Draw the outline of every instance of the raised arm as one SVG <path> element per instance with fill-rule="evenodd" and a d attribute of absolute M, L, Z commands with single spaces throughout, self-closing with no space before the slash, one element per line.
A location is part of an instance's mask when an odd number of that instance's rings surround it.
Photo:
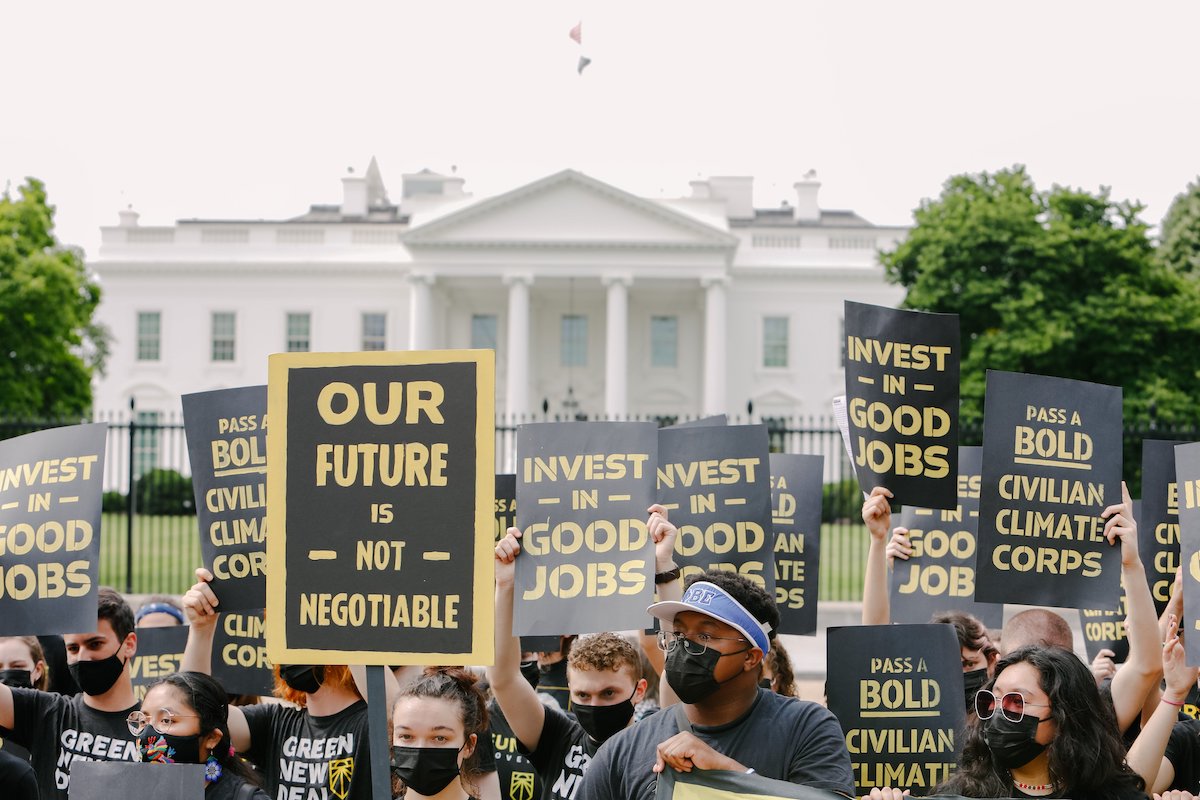
<path fill-rule="evenodd" d="M 191 671 L 211 675 L 211 669 L 213 642 L 219 613 L 217 609 L 219 602 L 209 584 L 213 578 L 212 573 L 202 567 L 195 570 L 197 581 L 183 596 L 182 605 L 189 624 L 188 637 L 179 671 Z"/>
<path fill-rule="evenodd" d="M 665 507 L 659 504 L 653 504 L 648 510 L 650 515 L 647 523 L 648 531 L 655 544 L 655 575 L 669 572 L 677 568 L 674 559 L 674 547 L 678 532 L 677 528 L 668 521 L 668 513 Z M 665 655 L 658 645 L 656 635 L 641 634 L 641 640 L 643 649 L 650 663 L 659 675 L 659 707 L 664 708 L 679 701 L 664 676 Z M 670 580 L 656 585 L 659 601 L 681 600 L 683 589 L 683 582 L 678 576 Z"/>
<path fill-rule="evenodd" d="M 1129 654 L 1125 664 L 1113 678 L 1111 686 L 1114 708 L 1119 728 L 1123 733 L 1139 717 L 1147 695 L 1157 684 L 1162 674 L 1161 653 L 1163 648 L 1152 596 L 1138 552 L 1137 527 L 1128 490 L 1122 482 L 1122 502 L 1107 507 L 1101 515 L 1106 518 L 1105 535 L 1111 545 L 1119 542 L 1121 548 L 1122 576 L 1126 599 L 1126 634 L 1129 644 Z"/>
<path fill-rule="evenodd" d="M 489 683 L 498 702 L 518 741 L 528 750 L 535 750 L 539 744 L 545 721 L 545 711 L 535 691 L 520 673 L 520 640 L 512 634 L 515 560 L 521 551 L 520 543 L 521 531 L 515 527 L 509 528 L 505 537 L 495 547 L 496 602 L 495 647 L 496 664 L 487 669 Z"/>
<path fill-rule="evenodd" d="M 1161 652 L 1162 666 L 1167 686 L 1159 703 L 1128 752 L 1127 761 L 1131 769 L 1143 777 L 1149 790 L 1160 792 L 1169 787 L 1174 777 L 1174 767 L 1164 755 L 1172 730 L 1177 720 L 1177 713 L 1197 679 L 1198 668 L 1187 666 L 1185 650 L 1176 632 L 1172 632 Z"/>
<path fill-rule="evenodd" d="M 864 579 L 864 593 L 862 617 L 863 624 L 887 624 L 890 620 L 890 605 L 887 581 L 887 541 L 891 526 L 890 491 L 884 487 L 875 487 L 862 506 L 862 518 L 871 536 Z"/>

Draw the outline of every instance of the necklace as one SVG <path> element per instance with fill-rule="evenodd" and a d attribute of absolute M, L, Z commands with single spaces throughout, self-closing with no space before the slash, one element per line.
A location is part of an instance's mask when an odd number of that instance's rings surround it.
<path fill-rule="evenodd" d="M 1054 786 L 1052 782 L 1044 784 L 1027 784 L 1012 778 L 1014 785 L 1018 788 L 1023 790 L 1040 791 L 1047 791 L 1052 790 Z"/>

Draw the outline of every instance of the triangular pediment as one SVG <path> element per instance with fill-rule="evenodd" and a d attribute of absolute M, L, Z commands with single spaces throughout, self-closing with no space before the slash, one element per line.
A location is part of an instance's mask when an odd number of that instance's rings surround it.
<path fill-rule="evenodd" d="M 424 222 L 418 218 L 402 238 L 408 247 L 549 246 L 582 247 L 673 247 L 733 250 L 738 240 L 732 234 L 659 203 L 639 197 L 570 169 L 566 170 L 497 196 L 485 199 Z"/>

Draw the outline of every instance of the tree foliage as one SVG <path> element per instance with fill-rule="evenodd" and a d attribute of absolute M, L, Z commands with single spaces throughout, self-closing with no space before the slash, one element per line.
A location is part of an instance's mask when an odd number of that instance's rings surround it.
<path fill-rule="evenodd" d="M 100 295 L 100 287 L 88 277 L 80 250 L 59 245 L 53 230 L 54 207 L 49 205 L 44 184 L 29 177 L 14 200 L 7 191 L 0 199 L 0 417 L 71 419 L 81 418 L 89 413 L 92 399 L 91 382 L 93 371 L 102 369 L 108 341 L 107 333 L 92 320 Z"/>
<path fill-rule="evenodd" d="M 1154 418 L 1184 424 L 1200 418 L 1200 288 L 1157 258 L 1138 204 L 1112 201 L 1106 188 L 1096 194 L 1057 186 L 1040 193 L 1022 166 L 995 172 L 951 177 L 936 200 L 925 200 L 915 212 L 915 227 L 897 248 L 881 256 L 889 277 L 908 289 L 905 308 L 959 313 L 962 333 L 962 418 L 969 424 L 982 419 L 986 369 L 1044 374 L 1123 386 L 1126 420 Z"/>
<path fill-rule="evenodd" d="M 1159 252 L 1160 258 L 1167 266 L 1181 273 L 1200 277 L 1200 177 L 1189 185 L 1184 192 L 1175 197 L 1162 223 Z"/>

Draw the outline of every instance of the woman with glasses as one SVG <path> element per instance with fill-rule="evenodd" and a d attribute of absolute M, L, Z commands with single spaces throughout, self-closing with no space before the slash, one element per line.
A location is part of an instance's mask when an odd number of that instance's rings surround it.
<path fill-rule="evenodd" d="M 1130 800 L 1146 797 L 1144 781 L 1126 765 L 1126 753 L 1110 705 L 1102 701 L 1090 669 L 1071 652 L 1060 648 L 1025 647 L 1007 655 L 997 665 L 994 680 L 976 694 L 976 715 L 968 723 L 958 772 L 933 791 L 975 798 L 1020 797 L 1060 797 L 1075 800 Z M 874 789 L 869 796 L 874 800 L 892 800 L 905 794 L 899 789 Z"/>
<path fill-rule="evenodd" d="M 205 765 L 205 800 L 271 800 L 259 787 L 256 777 L 233 752 L 227 721 L 228 708 L 224 689 L 209 676 L 194 672 L 180 672 L 162 679 L 149 688 L 139 710 L 131 712 L 126 723 L 135 737 L 142 762 L 165 763 L 193 763 Z"/>

